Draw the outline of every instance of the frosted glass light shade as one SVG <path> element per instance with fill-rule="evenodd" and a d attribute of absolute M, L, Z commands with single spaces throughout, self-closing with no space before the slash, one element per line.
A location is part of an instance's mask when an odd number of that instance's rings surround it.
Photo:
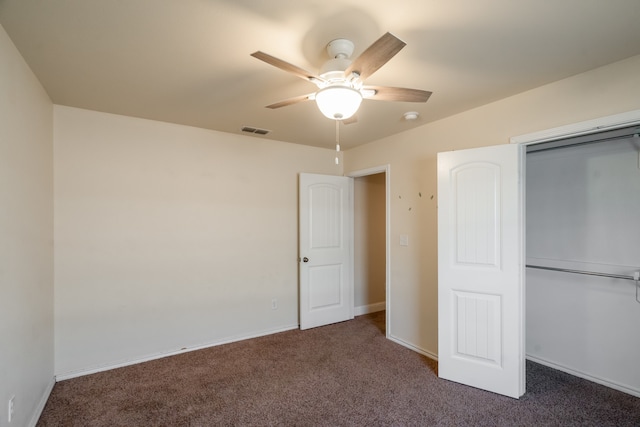
<path fill-rule="evenodd" d="M 316 93 L 315 98 L 318 107 L 325 117 L 335 120 L 344 120 L 349 118 L 355 114 L 359 107 L 362 100 L 362 96 L 360 92 L 352 88 L 344 86 L 329 86 L 322 89 Z"/>

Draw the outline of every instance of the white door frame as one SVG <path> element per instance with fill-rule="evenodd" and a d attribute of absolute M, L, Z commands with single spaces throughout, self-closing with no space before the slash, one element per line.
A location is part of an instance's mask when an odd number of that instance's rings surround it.
<path fill-rule="evenodd" d="M 626 112 L 603 117 L 539 131 L 512 137 L 510 139 L 510 144 L 519 144 L 524 146 L 537 144 L 574 137 L 592 134 L 629 126 L 640 125 L 640 110 L 634 110 Z M 577 372 L 564 369 L 558 365 L 550 366 L 555 369 L 561 370 L 575 376 L 580 376 Z M 526 222 L 521 231 L 526 246 Z M 522 340 L 526 343 L 526 325 L 524 326 Z M 522 186 L 525 187 L 526 173 L 522 177 L 523 181 Z M 525 347 L 525 358 L 530 359 L 526 352 L 526 345 Z M 526 268 L 524 280 L 526 288 Z M 591 380 L 594 379 L 584 376 L 581 377 Z M 525 316 L 526 314 L 526 300 L 525 302 Z M 537 363 L 543 363 L 539 360 L 536 360 Z M 525 156 L 525 169 L 526 167 L 526 154 Z"/>
<path fill-rule="evenodd" d="M 385 173 L 385 260 L 385 304 L 386 314 L 385 318 L 386 330 L 385 334 L 388 339 L 391 328 L 390 325 L 391 275 L 391 258 L 390 237 L 391 211 L 390 213 L 391 199 L 390 170 L 390 164 L 377 166 L 348 173 L 346 176 L 353 178 L 363 177 L 380 173 Z"/>
<path fill-rule="evenodd" d="M 618 128 L 640 124 L 640 110 L 635 110 L 627 112 L 599 118 L 535 132 L 512 137 L 510 139 L 510 143 L 515 144 L 531 145 L 541 143 L 572 137 L 597 133 Z"/>

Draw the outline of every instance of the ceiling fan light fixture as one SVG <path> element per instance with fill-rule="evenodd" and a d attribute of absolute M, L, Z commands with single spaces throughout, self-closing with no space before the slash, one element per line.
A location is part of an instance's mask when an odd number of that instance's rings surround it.
<path fill-rule="evenodd" d="M 324 88 L 318 91 L 315 95 L 316 102 L 319 109 L 325 117 L 335 120 L 344 120 L 349 118 L 356 113 L 362 100 L 362 95 L 358 90 L 342 85 L 332 85 Z"/>

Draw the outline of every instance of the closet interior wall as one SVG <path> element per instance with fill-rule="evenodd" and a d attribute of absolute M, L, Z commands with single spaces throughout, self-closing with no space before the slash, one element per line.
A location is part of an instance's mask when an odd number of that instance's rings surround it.
<path fill-rule="evenodd" d="M 528 153 L 526 168 L 526 238 L 527 264 L 631 276 L 640 269 L 640 136 L 631 136 Z M 640 338 L 640 304 L 636 300 L 635 281 L 528 268 L 526 279 L 526 350 L 528 358 L 635 395 L 640 396 Z"/>

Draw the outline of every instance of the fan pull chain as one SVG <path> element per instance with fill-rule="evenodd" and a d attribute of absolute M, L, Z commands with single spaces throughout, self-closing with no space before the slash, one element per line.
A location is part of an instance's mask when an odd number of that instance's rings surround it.
<path fill-rule="evenodd" d="M 337 120 L 335 120 L 336 126 L 336 151 L 335 164 L 338 165 L 339 165 L 339 159 L 338 154 L 340 151 L 340 144 L 339 125 L 339 121 Z"/>

